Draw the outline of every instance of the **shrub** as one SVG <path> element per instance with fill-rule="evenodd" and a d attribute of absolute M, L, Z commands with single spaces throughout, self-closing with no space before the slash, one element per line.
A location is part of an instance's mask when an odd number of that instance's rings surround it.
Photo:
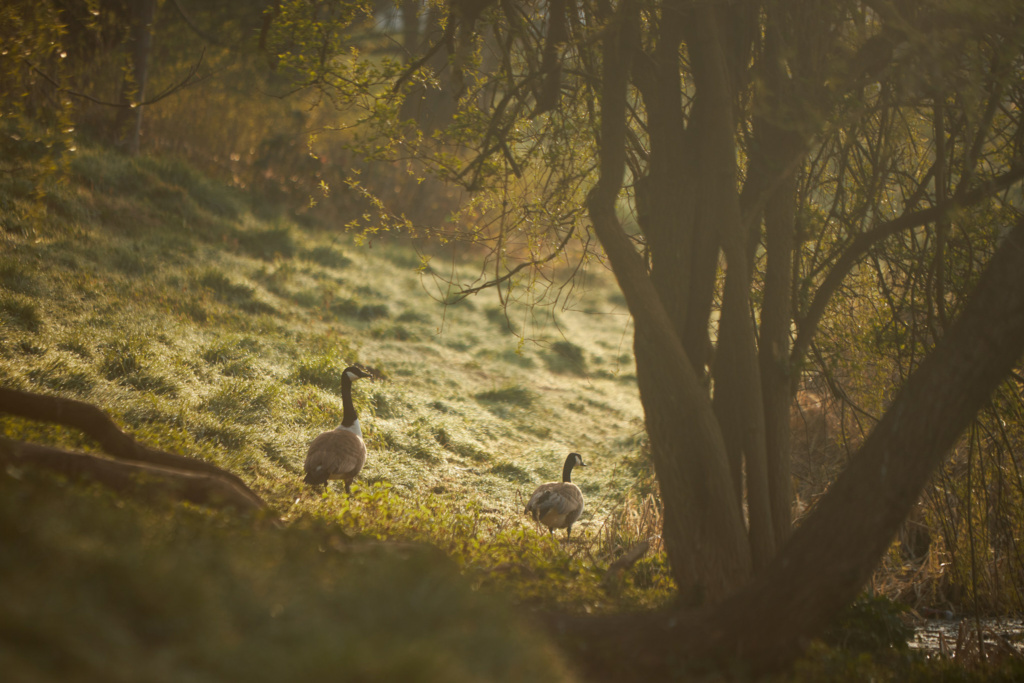
<path fill-rule="evenodd" d="M 829 644 L 849 651 L 877 654 L 893 650 L 904 651 L 908 649 L 908 639 L 913 636 L 913 629 L 905 624 L 902 617 L 908 608 L 882 595 L 862 595 L 842 612 L 838 616 L 833 624 L 826 632 L 823 639 Z"/>

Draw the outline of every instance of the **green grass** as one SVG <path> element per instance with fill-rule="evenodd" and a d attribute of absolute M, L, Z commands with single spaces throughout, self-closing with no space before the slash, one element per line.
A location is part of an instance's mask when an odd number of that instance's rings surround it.
<path fill-rule="evenodd" d="M 595 287 L 589 313 L 562 311 L 557 320 L 511 312 L 532 336 L 524 342 L 496 323 L 493 306 L 471 301 L 447 308 L 424 292 L 416 252 L 398 239 L 363 249 L 341 234 L 255 217 L 244 210 L 233 190 L 217 186 L 179 162 L 85 151 L 73 163 L 71 176 L 44 193 L 29 229 L 0 233 L 0 384 L 90 401 L 146 444 L 213 462 L 238 474 L 281 514 L 289 528 L 283 533 L 253 530 L 245 523 L 191 508 L 112 501 L 103 491 L 83 490 L 28 473 L 1 472 L 3 546 L 17 548 L 0 567 L 0 634 L 21 633 L 17 648 L 0 635 L 0 667 L 43 680 L 63 680 L 72 669 L 90 677 L 134 681 L 156 660 L 169 680 L 293 679 L 318 676 L 351 659 L 351 679 L 516 680 L 533 679 L 536 662 L 549 662 L 562 680 L 568 675 L 550 651 L 522 658 L 523 648 L 536 646 L 502 601 L 555 604 L 582 611 L 658 605 L 671 598 L 671 584 L 661 554 L 613 595 L 599 589 L 599 578 L 626 538 L 623 512 L 646 481 L 624 463 L 643 460 L 641 444 L 617 441 L 643 424 L 634 381 L 622 377 L 607 348 L 621 348 L 625 321 L 609 309 L 610 283 Z M 341 370 L 358 360 L 379 379 L 356 382 L 354 394 L 370 455 L 349 499 L 332 486 L 322 495 L 301 484 L 302 461 L 309 441 L 341 422 Z M 587 508 L 569 543 L 550 537 L 522 514 L 525 499 L 537 484 L 555 479 L 568 450 L 585 453 Z M 451 560 L 379 560 L 368 583 L 345 583 L 357 562 L 329 552 L 330 539 L 373 538 L 431 544 Z M 91 451 L 96 446 L 76 431 L 0 415 L 0 435 Z M 427 615 L 432 584 L 455 603 L 450 627 L 432 634 Z M 567 338 L 586 366 L 553 369 L 548 358 Z M 266 659 L 287 644 L 309 661 L 292 672 Z M 491 608 L 504 615 L 477 638 L 462 626 Z M 400 608 L 424 599 L 423 623 L 404 625 Z M 47 661 L 42 642 L 56 643 L 57 659 Z M 489 642 L 500 633 L 512 634 L 506 648 Z"/>
<path fill-rule="evenodd" d="M 501 599 L 472 590 L 454 563 L 424 544 L 389 547 L 352 539 L 337 525 L 306 518 L 283 530 L 156 501 L 138 502 L 28 474 L 17 478 L 1 473 L 0 490 L 0 668 L 10 681 L 253 681 L 329 680 L 432 681 L 564 681 L 572 677 L 554 650 Z"/>

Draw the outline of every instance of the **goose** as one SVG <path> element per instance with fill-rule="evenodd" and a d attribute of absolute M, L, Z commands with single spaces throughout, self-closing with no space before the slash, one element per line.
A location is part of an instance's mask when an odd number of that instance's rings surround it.
<path fill-rule="evenodd" d="M 333 430 L 322 433 L 314 439 L 309 448 L 304 464 L 305 474 L 304 481 L 313 486 L 326 486 L 328 479 L 341 479 L 344 483 L 346 493 L 350 493 L 350 485 L 364 465 L 367 452 L 363 439 L 357 413 L 351 397 L 352 381 L 372 376 L 368 372 L 357 366 L 353 365 L 346 368 L 342 374 L 343 419 L 340 425 Z"/>
<path fill-rule="evenodd" d="M 584 508 L 584 500 L 581 490 L 571 482 L 571 472 L 574 466 L 585 467 L 581 454 L 573 452 L 568 455 L 563 467 L 562 481 L 542 484 L 535 490 L 525 508 L 525 513 L 549 528 L 549 533 L 553 534 L 555 528 L 565 528 L 567 532 L 566 539 L 570 537 L 572 524 L 578 519 Z"/>

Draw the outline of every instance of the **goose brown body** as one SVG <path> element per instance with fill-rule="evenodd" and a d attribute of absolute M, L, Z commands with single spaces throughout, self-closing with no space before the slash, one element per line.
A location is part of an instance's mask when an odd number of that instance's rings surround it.
<path fill-rule="evenodd" d="M 576 453 L 570 453 L 563 467 L 563 481 L 541 484 L 535 490 L 525 508 L 525 513 L 548 528 L 550 534 L 555 529 L 567 529 L 567 539 L 571 534 L 571 528 L 584 510 L 584 499 L 581 490 L 571 482 L 571 469 L 576 465 L 585 466 L 580 455 Z"/>
<path fill-rule="evenodd" d="M 310 445 L 305 462 L 306 482 L 313 485 L 321 485 L 332 479 L 343 481 L 347 490 L 366 462 L 367 450 L 361 437 L 354 432 L 346 429 L 338 429 L 320 434 Z"/>
<path fill-rule="evenodd" d="M 367 452 L 362 436 L 358 418 L 351 394 L 351 382 L 371 375 L 357 366 L 351 366 L 343 372 L 342 381 L 343 416 L 342 423 L 332 431 L 325 432 L 316 437 L 310 445 L 306 457 L 304 467 L 305 473 L 304 482 L 314 486 L 325 486 L 328 480 L 340 480 L 344 482 L 346 493 L 350 492 L 351 483 L 360 472 L 366 461 Z"/>

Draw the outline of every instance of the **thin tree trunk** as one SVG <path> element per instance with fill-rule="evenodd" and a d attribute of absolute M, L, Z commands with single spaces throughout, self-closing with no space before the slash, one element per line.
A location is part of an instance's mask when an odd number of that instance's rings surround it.
<path fill-rule="evenodd" d="M 793 397 L 792 373 L 789 363 L 790 342 L 792 257 L 794 245 L 795 177 L 791 176 L 784 180 L 768 202 L 765 212 L 766 252 L 765 282 L 761 318 L 759 357 L 765 424 L 765 435 L 769 499 L 775 542 L 781 546 L 788 539 L 791 531 L 792 488 L 790 458 L 790 408 Z"/>
<path fill-rule="evenodd" d="M 130 155 L 135 156 L 140 150 L 144 107 L 140 103 L 145 101 L 150 59 L 153 45 L 153 35 L 152 31 L 157 9 L 157 0 L 136 0 L 130 4 L 131 28 L 131 47 L 132 73 L 130 79 L 126 77 L 122 89 L 122 103 L 136 105 L 129 108 L 125 107 L 118 110 L 115 126 L 118 142 L 123 144 Z M 126 140 L 119 139 L 122 134 L 126 134 Z"/>
<path fill-rule="evenodd" d="M 793 373 L 790 363 L 793 260 L 795 241 L 796 180 L 795 163 L 802 158 L 803 145 L 800 136 L 761 119 L 754 122 L 755 132 L 749 174 L 763 176 L 756 184 L 767 196 L 764 208 L 765 244 L 765 276 L 759 340 L 759 360 L 765 421 L 765 435 L 770 505 L 776 544 L 780 546 L 788 539 L 791 529 L 792 488 L 790 458 L 790 407 L 794 396 Z"/>
<path fill-rule="evenodd" d="M 734 114 L 734 93 L 730 85 L 736 81 L 729 68 L 724 47 L 724 31 L 714 9 L 704 8 L 694 12 L 687 44 L 697 92 L 695 107 L 703 106 L 705 114 L 693 122 L 703 124 L 695 135 L 701 139 L 704 152 L 702 175 L 708 190 L 699 194 L 701 222 L 697 227 L 703 231 L 720 231 L 727 266 L 715 364 L 715 412 L 724 435 L 735 487 L 739 491 L 745 474 L 750 543 L 755 571 L 774 557 L 775 546 L 768 490 L 764 416 L 755 338 L 750 314 L 751 264 L 748 255 L 749 238 L 741 217 L 738 192 Z M 740 474 L 739 461 L 746 462 L 745 473 Z"/>

